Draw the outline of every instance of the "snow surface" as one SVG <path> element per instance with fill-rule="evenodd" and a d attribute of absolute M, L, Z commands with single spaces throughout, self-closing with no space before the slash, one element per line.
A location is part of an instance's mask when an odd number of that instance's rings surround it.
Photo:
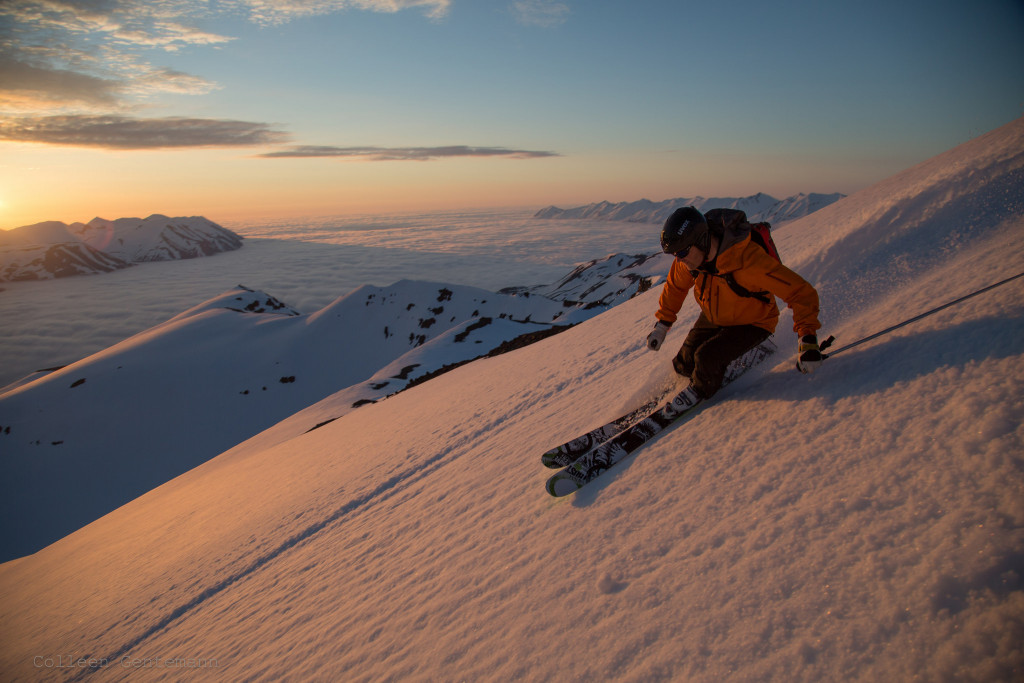
<path fill-rule="evenodd" d="M 0 518 L 11 521 L 0 541 L 0 562 L 35 551 L 329 395 L 346 396 L 347 406 L 336 407 L 316 425 L 398 392 L 460 364 L 519 347 L 599 314 L 662 280 L 669 264 L 663 254 L 656 257 L 616 255 L 584 263 L 556 284 L 496 293 L 464 286 L 404 280 L 384 288 L 366 285 L 307 316 L 267 293 L 238 286 L 130 338 L 65 367 L 35 372 L 0 390 L 0 440 L 6 463 L 0 498 Z"/>
<path fill-rule="evenodd" d="M 90 357 L 53 372 L 36 374 L 0 393 L 0 439 L 6 463 L 0 499 L 0 516 L 11 524 L 0 543 L 0 560 L 31 553 L 344 387 L 349 405 L 331 415 L 334 419 L 361 405 L 385 398 L 449 366 L 491 353 L 504 343 L 593 317 L 600 310 L 529 295 L 505 295 L 467 287 L 405 280 L 386 288 L 366 286 L 305 317 L 268 294 L 238 287 Z"/>
<path fill-rule="evenodd" d="M 0 565 L 0 666 L 9 680 L 181 680 L 353 680 L 1019 681 L 1024 675 L 1024 393 L 1022 278 L 831 359 L 811 378 L 795 373 L 789 353 L 723 390 L 720 399 L 570 499 L 553 500 L 543 492 L 542 451 L 617 414 L 670 380 L 669 355 L 642 349 L 659 295 L 654 289 L 556 336 L 503 356 L 480 360 L 308 432 L 310 411 L 328 412 L 348 399 L 331 396 L 31 556 Z M 785 227 L 776 235 L 787 262 L 822 289 L 825 327 L 843 344 L 1024 270 L 1024 125 L 1022 119 Z M 784 317 L 777 338 L 783 350 L 795 342 Z M 677 325 L 667 342 L 679 344 L 687 326 Z"/>

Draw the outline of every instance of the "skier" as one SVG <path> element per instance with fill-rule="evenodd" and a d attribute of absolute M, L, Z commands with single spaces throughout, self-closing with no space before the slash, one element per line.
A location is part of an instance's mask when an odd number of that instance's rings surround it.
<path fill-rule="evenodd" d="M 799 339 L 797 368 L 804 373 L 811 373 L 822 363 L 822 357 L 817 340 L 819 300 L 815 288 L 751 240 L 749 224 L 743 211 L 716 208 L 705 215 L 691 206 L 678 209 L 666 220 L 661 237 L 662 251 L 675 256 L 661 294 L 654 328 L 647 338 L 647 346 L 654 351 L 660 348 L 691 287 L 702 310 L 672 362 L 677 373 L 691 380 L 690 386 L 697 399 L 708 399 L 720 388 L 728 364 L 775 332 L 780 315 L 774 296 L 779 296 L 793 311 L 794 330 Z"/>

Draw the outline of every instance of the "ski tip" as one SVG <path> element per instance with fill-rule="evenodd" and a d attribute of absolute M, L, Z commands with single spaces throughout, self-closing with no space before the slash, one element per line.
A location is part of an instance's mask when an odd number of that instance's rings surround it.
<path fill-rule="evenodd" d="M 565 466 L 559 463 L 559 456 L 561 455 L 560 451 L 554 450 L 543 454 L 541 457 L 542 462 L 545 467 L 552 468 L 560 468 Z"/>
<path fill-rule="evenodd" d="M 551 496 L 560 497 L 568 495 L 578 490 L 582 487 L 573 479 L 563 473 L 560 473 L 550 477 L 546 484 L 546 490 Z"/>

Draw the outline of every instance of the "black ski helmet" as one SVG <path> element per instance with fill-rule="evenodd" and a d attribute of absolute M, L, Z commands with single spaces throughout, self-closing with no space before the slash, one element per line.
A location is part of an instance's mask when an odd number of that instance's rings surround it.
<path fill-rule="evenodd" d="M 710 243 L 710 232 L 708 224 L 703 214 L 693 206 L 686 206 L 678 209 L 669 216 L 664 225 L 661 237 L 661 245 L 664 252 L 670 254 L 684 254 L 690 247 L 696 246 L 707 254 Z"/>

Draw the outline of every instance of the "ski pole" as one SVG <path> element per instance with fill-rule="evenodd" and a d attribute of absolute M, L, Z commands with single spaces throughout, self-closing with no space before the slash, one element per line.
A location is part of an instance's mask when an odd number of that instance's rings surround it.
<path fill-rule="evenodd" d="M 826 355 L 823 354 L 823 359 L 831 357 L 837 354 L 884 335 L 955 305 L 1024 276 L 1024 272 L 1018 274 L 983 288 L 925 312 L 916 316 L 842 347 Z M 821 348 L 827 348 L 835 338 L 830 337 Z"/>

